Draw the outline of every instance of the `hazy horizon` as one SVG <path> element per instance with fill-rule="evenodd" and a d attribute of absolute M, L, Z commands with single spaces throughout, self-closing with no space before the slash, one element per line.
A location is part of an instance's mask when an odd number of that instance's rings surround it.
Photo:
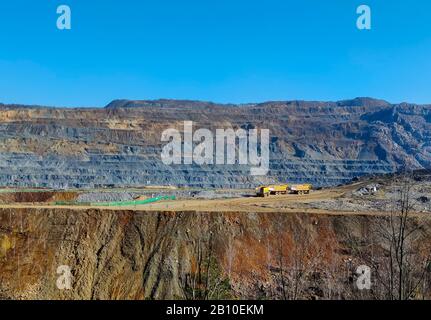
<path fill-rule="evenodd" d="M 388 101 L 384 99 L 373 97 L 354 97 L 350 98 L 346 98 L 334 100 L 315 100 L 293 99 L 277 100 L 257 101 L 241 102 L 237 103 L 227 102 L 210 101 L 206 100 L 170 98 L 142 99 L 132 99 L 124 98 L 114 99 L 110 101 L 103 105 L 97 106 L 85 105 L 81 106 L 63 105 L 34 104 L 26 104 L 17 102 L 7 103 L 0 101 L 0 105 L 9 106 L 14 105 L 28 107 L 56 108 L 79 109 L 91 109 L 93 108 L 98 109 L 107 107 L 111 103 L 115 101 L 146 101 L 150 102 L 165 101 L 174 101 L 195 102 L 210 103 L 218 105 L 233 105 L 237 106 L 244 105 L 252 105 L 269 103 L 274 102 L 293 102 L 298 101 L 309 102 L 336 103 L 340 102 L 353 100 L 358 99 L 370 99 L 378 101 L 383 101 L 392 105 L 396 105 L 404 103 L 422 106 L 430 106 L 431 103 L 417 103 L 413 101 L 404 101 L 396 102 Z"/>

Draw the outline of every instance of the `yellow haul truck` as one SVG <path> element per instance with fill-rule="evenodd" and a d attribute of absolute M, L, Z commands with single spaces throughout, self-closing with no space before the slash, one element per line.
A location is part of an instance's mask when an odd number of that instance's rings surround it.
<path fill-rule="evenodd" d="M 286 183 L 285 185 L 279 185 L 261 186 L 257 188 L 256 189 L 256 195 L 262 197 L 266 197 L 270 195 L 287 194 L 289 191 L 289 187 Z"/>
<path fill-rule="evenodd" d="M 299 184 L 288 186 L 290 185 L 284 184 L 286 185 L 277 185 L 261 186 L 256 188 L 256 195 L 260 197 L 267 197 L 270 195 L 274 195 L 292 193 L 301 195 L 305 194 L 309 194 L 312 188 L 312 184 Z"/>
<path fill-rule="evenodd" d="M 256 188 L 256 195 L 260 197 L 265 197 L 269 196 L 270 192 L 269 187 L 265 186 L 261 186 Z"/>
<path fill-rule="evenodd" d="M 289 190 L 289 186 L 286 184 L 284 185 L 270 185 L 269 188 L 270 190 L 270 194 L 276 195 L 281 194 L 287 194 Z"/>
<path fill-rule="evenodd" d="M 304 194 L 309 194 L 311 189 L 312 189 L 312 185 L 310 184 L 296 184 L 298 185 L 294 185 L 290 186 L 290 191 L 293 193 L 301 195 Z"/>

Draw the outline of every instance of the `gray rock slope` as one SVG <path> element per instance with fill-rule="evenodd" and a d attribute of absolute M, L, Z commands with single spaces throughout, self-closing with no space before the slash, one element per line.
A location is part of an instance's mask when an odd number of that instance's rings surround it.
<path fill-rule="evenodd" d="M 363 175 L 393 172 L 404 169 L 429 168 L 431 163 L 431 105 L 391 104 L 385 101 L 368 98 L 357 99 L 331 102 L 288 101 L 238 105 L 194 101 L 166 100 L 144 101 L 116 100 L 104 108 L 94 109 L 51 108 L 35 106 L 0 105 L 0 186 L 67 188 L 132 187 L 150 185 L 171 185 L 210 188 L 251 188 L 261 183 L 278 182 L 310 182 L 318 186 L 337 185 Z M 194 128 L 208 128 L 214 132 L 218 128 L 270 129 L 270 170 L 267 176 L 255 177 L 250 175 L 250 167 L 241 165 L 183 165 L 167 166 L 162 163 L 160 154 L 163 144 L 160 140 L 162 131 L 168 128 L 182 129 L 183 121 L 194 121 Z"/>

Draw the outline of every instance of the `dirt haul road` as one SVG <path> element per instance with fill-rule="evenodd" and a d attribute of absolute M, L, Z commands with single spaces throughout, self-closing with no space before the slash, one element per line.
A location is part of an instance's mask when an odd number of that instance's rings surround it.
<path fill-rule="evenodd" d="M 82 210 L 94 209 L 113 210 L 154 211 L 168 211 L 175 212 L 179 211 L 202 212 L 267 212 L 294 213 L 326 214 L 335 215 L 344 215 L 348 214 L 361 215 L 371 215 L 388 214 L 380 211 L 361 209 L 349 210 L 342 207 L 329 209 L 316 208 L 313 204 L 329 201 L 336 201 L 365 185 L 365 181 L 352 184 L 328 189 L 317 190 L 307 195 L 297 195 L 293 194 L 272 196 L 265 198 L 249 196 L 249 197 L 218 199 L 190 199 L 166 201 L 143 205 L 107 207 L 108 206 L 62 205 L 54 206 L 49 204 L 39 203 L 23 203 L 1 204 L 0 208 L 15 208 L 19 209 L 28 208 L 56 208 Z"/>

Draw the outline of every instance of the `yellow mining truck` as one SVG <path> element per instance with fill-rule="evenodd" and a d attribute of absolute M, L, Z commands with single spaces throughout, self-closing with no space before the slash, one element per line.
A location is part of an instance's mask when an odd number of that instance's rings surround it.
<path fill-rule="evenodd" d="M 289 191 L 289 186 L 286 184 L 282 185 L 277 185 L 261 186 L 257 188 L 256 189 L 256 195 L 261 197 L 265 197 L 270 195 L 287 194 Z"/>
<path fill-rule="evenodd" d="M 265 197 L 269 196 L 270 192 L 269 187 L 265 186 L 261 186 L 256 188 L 256 195 L 260 197 Z"/>
<path fill-rule="evenodd" d="M 297 184 L 295 185 L 291 185 L 289 189 L 293 193 L 301 195 L 304 194 L 309 194 L 312 188 L 312 185 L 310 184 Z"/>

